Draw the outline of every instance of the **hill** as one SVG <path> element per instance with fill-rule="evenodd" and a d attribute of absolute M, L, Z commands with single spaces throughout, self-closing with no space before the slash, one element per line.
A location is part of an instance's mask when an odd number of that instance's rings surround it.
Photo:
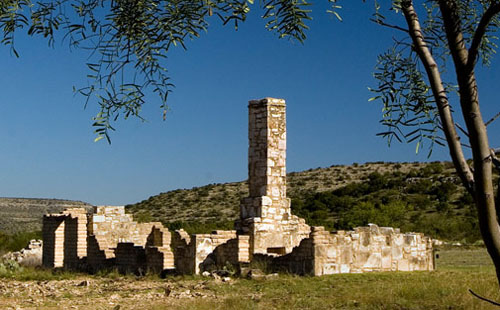
<path fill-rule="evenodd" d="M 88 209 L 93 207 L 85 202 L 59 199 L 44 199 L 22 198 L 0 198 L 0 232 L 11 234 L 22 232 L 41 231 L 43 215 L 49 213 L 56 213 L 61 211 L 65 208 L 72 207 L 84 207 Z"/>
<path fill-rule="evenodd" d="M 332 230 L 339 229 L 347 229 L 372 222 L 385 226 L 395 226 L 407 231 L 422 231 L 434 237 L 450 240 L 464 240 L 472 242 L 480 239 L 475 210 L 471 196 L 464 191 L 451 163 L 447 162 L 417 163 L 393 163 L 375 162 L 348 166 L 336 165 L 325 168 L 318 168 L 300 172 L 292 172 L 288 174 L 288 197 L 292 198 L 293 213 L 305 218 L 310 225 L 322 225 Z M 246 181 L 221 184 L 212 184 L 191 189 L 180 189 L 159 194 L 136 204 L 127 205 L 128 212 L 132 212 L 139 221 L 159 220 L 171 228 L 185 227 L 190 232 L 205 232 L 215 228 L 224 229 L 232 229 L 232 221 L 238 217 L 240 199 L 249 195 Z"/>
<path fill-rule="evenodd" d="M 292 172 L 287 175 L 288 195 L 292 200 L 293 213 L 302 217 L 311 225 L 322 225 L 331 230 L 347 229 L 369 223 L 376 223 L 382 226 L 400 227 L 403 231 L 416 231 L 423 232 L 437 238 L 448 240 L 462 240 L 473 242 L 480 239 L 475 208 L 471 197 L 463 189 L 451 163 L 447 162 L 417 163 L 395 163 L 374 162 L 362 164 L 335 165 L 325 168 L 310 169 L 302 172 Z M 127 205 L 127 210 L 139 221 L 161 221 L 171 229 L 182 227 L 192 233 L 207 232 L 216 229 L 232 229 L 234 220 L 238 218 L 240 200 L 248 195 L 247 183 L 243 181 L 220 184 L 211 184 L 190 189 L 180 189 L 158 194 L 138 203 Z M 41 230 L 42 214 L 59 212 L 68 207 L 93 207 L 86 202 L 54 199 L 0 198 L 0 233 L 9 234 Z"/>
<path fill-rule="evenodd" d="M 222 219 L 235 220 L 239 214 L 239 204 L 241 199 L 248 196 L 248 186 L 246 181 L 217 184 L 211 184 L 190 189 L 179 189 L 158 194 L 138 203 L 127 205 L 128 211 L 143 219 L 154 218 L 166 223 L 195 221 L 208 222 L 218 221 Z M 331 191 L 352 183 L 360 183 L 370 174 L 374 172 L 384 173 L 398 169 L 404 172 L 425 167 L 425 163 L 398 164 L 388 163 L 367 163 L 362 165 L 354 164 L 350 166 L 338 165 L 333 165 L 327 168 L 319 168 L 298 172 L 291 172 L 287 174 L 287 195 L 291 198 L 301 198 L 311 193 Z"/>

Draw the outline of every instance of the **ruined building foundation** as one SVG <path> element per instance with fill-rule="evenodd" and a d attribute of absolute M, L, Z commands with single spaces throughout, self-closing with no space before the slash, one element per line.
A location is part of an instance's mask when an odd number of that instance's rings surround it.
<path fill-rule="evenodd" d="M 266 98 L 249 102 L 249 152 L 248 157 L 249 183 L 249 197 L 242 199 L 240 207 L 240 219 L 235 222 L 235 230 L 229 231 L 218 230 L 208 234 L 188 234 L 182 229 L 171 232 L 160 223 L 138 223 L 121 207 L 99 206 L 89 215 L 82 208 L 70 208 L 58 214 L 47 214 L 43 220 L 43 265 L 52 268 L 64 268 L 94 271 L 104 268 L 116 268 L 124 272 L 172 272 L 184 274 L 196 274 L 230 264 L 238 266 L 250 263 L 254 258 L 265 259 L 276 269 L 299 274 L 320 275 L 355 272 L 433 270 L 433 255 L 431 239 L 420 233 L 402 233 L 397 229 L 382 227 L 372 224 L 349 231 L 328 232 L 322 227 L 310 227 L 300 218 L 291 213 L 290 200 L 286 193 L 286 105 L 283 99 Z"/>

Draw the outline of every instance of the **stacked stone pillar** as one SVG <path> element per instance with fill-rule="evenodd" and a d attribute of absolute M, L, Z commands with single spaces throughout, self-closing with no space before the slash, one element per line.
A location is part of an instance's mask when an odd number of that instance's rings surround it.
<path fill-rule="evenodd" d="M 290 200 L 286 195 L 286 104 L 283 99 L 265 98 L 260 100 L 253 100 L 249 102 L 249 151 L 248 156 L 249 182 L 249 197 L 243 199 L 240 208 L 240 220 L 236 226 L 241 233 L 250 235 L 250 253 L 281 255 L 291 252 L 293 248 L 299 244 L 302 239 L 308 237 L 310 230 L 304 220 L 292 215 L 290 208 Z"/>
<path fill-rule="evenodd" d="M 65 221 L 66 216 L 58 214 L 48 214 L 43 216 L 43 251 L 42 266 L 49 268 L 59 268 L 63 267 L 64 261 L 64 243 Z"/>
<path fill-rule="evenodd" d="M 70 208 L 58 214 L 49 214 L 44 216 L 43 221 L 43 266 L 53 268 L 58 268 L 62 267 L 71 268 L 77 268 L 83 258 L 87 256 L 87 216 L 85 208 Z"/>

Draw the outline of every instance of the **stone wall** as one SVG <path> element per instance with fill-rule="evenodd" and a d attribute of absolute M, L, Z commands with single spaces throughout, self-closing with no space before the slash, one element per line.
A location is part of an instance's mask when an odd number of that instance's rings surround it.
<path fill-rule="evenodd" d="M 29 241 L 29 244 L 24 248 L 19 251 L 12 252 L 8 252 L 8 253 L 0 257 L 0 261 L 3 260 L 11 260 L 15 261 L 21 265 L 21 266 L 38 267 L 42 266 L 43 241 L 34 239 Z"/>
<path fill-rule="evenodd" d="M 93 270 L 116 265 L 120 270 L 127 271 L 139 271 L 149 269 L 157 270 L 174 269 L 174 261 L 173 254 L 170 248 L 171 238 L 171 234 L 160 222 L 140 223 L 133 221 L 132 215 L 126 214 L 123 206 L 100 206 L 94 208 L 94 212 L 91 217 L 89 225 L 89 248 L 88 263 Z"/>
<path fill-rule="evenodd" d="M 48 214 L 43 216 L 43 228 L 42 232 L 43 246 L 43 252 L 42 265 L 49 268 L 58 268 L 63 267 L 64 263 L 64 238 L 65 220 L 66 216 L 62 214 Z"/>
<path fill-rule="evenodd" d="M 300 245 L 291 254 L 277 258 L 274 262 L 278 268 L 284 269 L 297 274 L 311 274 L 316 276 L 340 273 L 356 273 L 376 271 L 405 271 L 434 270 L 432 243 L 431 239 L 420 233 L 400 233 L 399 229 L 378 226 L 372 224 L 368 227 L 359 227 L 351 231 L 340 231 L 333 233 L 325 231 L 323 227 L 314 227 L 310 238 L 303 240 Z"/>
<path fill-rule="evenodd" d="M 115 267 L 124 272 L 145 272 L 147 268 L 160 272 L 166 269 L 174 269 L 174 257 L 170 246 L 171 234 L 160 222 L 146 223 L 138 223 L 134 221 L 131 215 L 125 213 L 124 207 L 99 206 L 94 208 L 94 212 L 87 223 L 87 214 L 84 208 L 70 208 L 58 214 L 51 214 L 44 216 L 43 225 L 43 266 L 54 268 L 62 267 L 69 268 L 82 268 L 81 264 L 94 271 L 104 268 Z"/>
<path fill-rule="evenodd" d="M 172 244 L 175 258 L 175 265 L 176 269 L 179 273 L 192 274 L 200 274 L 202 271 L 214 269 L 221 267 L 227 263 L 233 264 L 248 263 L 250 258 L 249 248 L 250 250 L 249 236 L 237 235 L 235 231 L 225 231 L 219 230 L 215 231 L 211 234 L 196 234 L 188 236 L 186 232 L 182 230 L 177 230 L 174 235 Z"/>

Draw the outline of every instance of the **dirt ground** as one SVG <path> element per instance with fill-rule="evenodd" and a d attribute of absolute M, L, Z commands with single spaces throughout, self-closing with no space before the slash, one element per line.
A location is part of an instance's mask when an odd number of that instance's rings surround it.
<path fill-rule="evenodd" d="M 73 280 L 29 281 L 21 281 L 5 279 L 0 279 L 0 309 L 97 309 L 132 309 L 175 308 L 187 299 L 217 299 L 215 291 L 211 289 L 209 285 L 231 285 L 231 283 L 216 283 L 212 280 L 165 280 L 161 281 L 126 279 L 108 279 L 81 278 Z"/>

